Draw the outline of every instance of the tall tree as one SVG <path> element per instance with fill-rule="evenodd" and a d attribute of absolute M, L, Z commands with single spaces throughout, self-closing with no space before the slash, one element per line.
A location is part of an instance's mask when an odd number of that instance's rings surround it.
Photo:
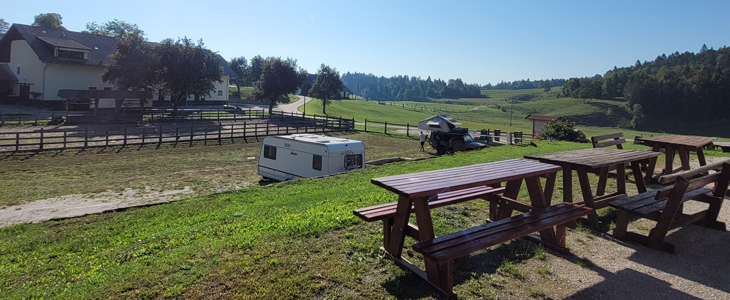
<path fill-rule="evenodd" d="M 186 37 L 174 42 L 170 39 L 166 39 L 155 46 L 155 69 L 159 76 L 160 84 L 163 93 L 170 95 L 175 109 L 186 100 L 187 96 L 203 97 L 209 95 L 215 88 L 215 82 L 221 82 L 222 70 L 218 55 L 205 48 L 201 40 L 196 44 Z"/>
<path fill-rule="evenodd" d="M 325 64 L 321 64 L 316 77 L 309 92 L 309 96 L 321 99 L 323 110 L 323 114 L 326 114 L 326 106 L 331 103 L 331 99 L 336 98 L 343 89 L 343 85 L 338 72 Z"/>
<path fill-rule="evenodd" d="M 67 30 L 62 24 L 62 18 L 60 14 L 54 13 L 42 13 L 35 16 L 32 25 L 46 28 Z"/>
<path fill-rule="evenodd" d="M 115 19 L 113 21 L 109 21 L 105 23 L 100 25 L 95 22 L 91 22 L 86 24 L 86 30 L 82 31 L 84 33 L 89 33 L 98 35 L 102 35 L 120 38 L 131 35 L 140 36 L 144 36 L 144 32 L 135 24 L 130 24 L 126 22 Z"/>
<path fill-rule="evenodd" d="M 7 32 L 7 31 L 9 28 L 9 23 L 4 20 L 5 19 L 0 18 L 0 34 Z"/>
<path fill-rule="evenodd" d="M 236 75 L 231 81 L 236 85 L 237 89 L 238 96 L 240 96 L 240 89 L 242 85 L 246 84 L 247 78 L 248 78 L 247 74 L 249 71 L 248 63 L 245 57 L 241 56 L 242 57 L 236 57 L 231 59 L 229 65 L 230 67 Z"/>
<path fill-rule="evenodd" d="M 112 84 L 119 90 L 126 90 L 131 88 L 137 90 L 153 90 L 156 85 L 160 82 L 154 69 L 155 65 L 154 58 L 153 45 L 139 35 L 129 35 L 119 39 L 116 52 L 112 56 L 114 63 L 108 67 L 102 77 L 103 80 Z"/>
<path fill-rule="evenodd" d="M 252 57 L 250 61 L 250 70 L 248 74 L 247 85 L 253 85 L 260 79 L 262 72 L 262 65 L 264 61 L 264 59 L 259 55 L 255 55 L 257 56 Z"/>
<path fill-rule="evenodd" d="M 269 114 L 273 113 L 273 107 L 281 96 L 296 92 L 301 83 L 301 79 L 296 70 L 296 61 L 290 58 L 283 60 L 279 57 L 268 57 L 262 61 L 261 68 L 261 74 L 256 86 L 256 98 L 269 102 Z"/>

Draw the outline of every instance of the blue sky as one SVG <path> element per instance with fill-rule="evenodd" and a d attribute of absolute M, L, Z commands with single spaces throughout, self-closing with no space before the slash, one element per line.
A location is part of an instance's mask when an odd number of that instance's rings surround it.
<path fill-rule="evenodd" d="M 32 24 L 35 14 L 51 12 L 62 14 L 64 26 L 73 31 L 83 31 L 87 22 L 101 23 L 115 19 L 137 24 L 151 41 L 187 36 L 195 40 L 202 38 L 207 47 L 228 59 L 238 56 L 249 58 L 256 55 L 290 57 L 297 59 L 300 65 L 313 74 L 322 62 L 340 71 L 371 73 L 380 76 L 404 75 L 447 79 L 462 78 L 465 82 L 482 84 L 524 79 L 567 78 L 602 74 L 610 68 L 632 65 L 637 60 L 653 60 L 657 55 L 688 51 L 697 53 L 703 44 L 716 49 L 730 43 L 729 23 L 730 1 L 431 1 L 148 1 L 127 0 L 123 2 L 70 3 L 57 1 L 6 2 L 0 16 L 10 23 Z"/>

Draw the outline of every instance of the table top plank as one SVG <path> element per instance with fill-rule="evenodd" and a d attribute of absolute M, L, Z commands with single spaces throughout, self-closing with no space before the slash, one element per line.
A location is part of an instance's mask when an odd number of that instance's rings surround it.
<path fill-rule="evenodd" d="M 670 145 L 699 148 L 710 144 L 716 139 L 712 137 L 692 136 L 672 136 L 659 136 L 639 138 L 646 143 L 644 144 L 651 145 L 656 144 L 663 145 L 672 144 Z"/>
<path fill-rule="evenodd" d="M 521 159 L 507 160 L 446 169 L 375 178 L 371 180 L 372 183 L 400 195 L 412 198 L 429 196 L 448 191 L 452 191 L 471 187 L 487 185 L 533 176 L 539 176 L 557 172 L 561 170 L 559 166 Z"/>
<path fill-rule="evenodd" d="M 653 158 L 661 155 L 661 153 L 644 150 L 627 150 L 608 148 L 592 148 L 590 149 L 583 149 L 567 151 L 529 155 L 526 155 L 525 158 L 538 160 L 542 162 L 564 165 L 564 164 L 586 167 L 592 169 L 625 163 Z"/>

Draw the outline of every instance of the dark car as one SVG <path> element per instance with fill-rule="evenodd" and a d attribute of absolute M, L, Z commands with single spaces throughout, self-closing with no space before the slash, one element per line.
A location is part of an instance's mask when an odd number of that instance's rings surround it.
<path fill-rule="evenodd" d="M 435 131 L 431 133 L 428 142 L 436 150 L 438 155 L 442 155 L 447 152 L 452 152 L 472 150 L 478 150 L 487 147 L 488 145 L 474 141 L 474 139 L 469 135 L 467 130 L 461 130 L 457 129 L 450 132 L 439 132 Z"/>

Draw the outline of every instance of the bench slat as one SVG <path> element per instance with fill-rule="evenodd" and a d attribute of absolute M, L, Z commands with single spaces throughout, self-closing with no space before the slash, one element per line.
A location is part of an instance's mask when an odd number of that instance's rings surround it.
<path fill-rule="evenodd" d="M 505 188 L 503 187 L 496 188 L 485 186 L 479 186 L 479 187 L 447 192 L 439 194 L 433 199 L 429 201 L 429 208 L 435 208 L 462 202 L 479 198 L 489 195 L 503 193 Z M 370 222 L 386 219 L 394 217 L 397 206 L 397 202 L 393 202 L 357 209 L 352 212 L 365 221 Z M 414 209 L 413 205 L 410 209 Z"/>
<path fill-rule="evenodd" d="M 590 213 L 591 209 L 584 206 L 568 203 L 561 203 L 542 210 L 536 210 L 523 214 L 483 225 L 413 245 L 415 250 L 433 259 L 439 263 L 449 261 L 498 244 L 577 219 Z"/>

